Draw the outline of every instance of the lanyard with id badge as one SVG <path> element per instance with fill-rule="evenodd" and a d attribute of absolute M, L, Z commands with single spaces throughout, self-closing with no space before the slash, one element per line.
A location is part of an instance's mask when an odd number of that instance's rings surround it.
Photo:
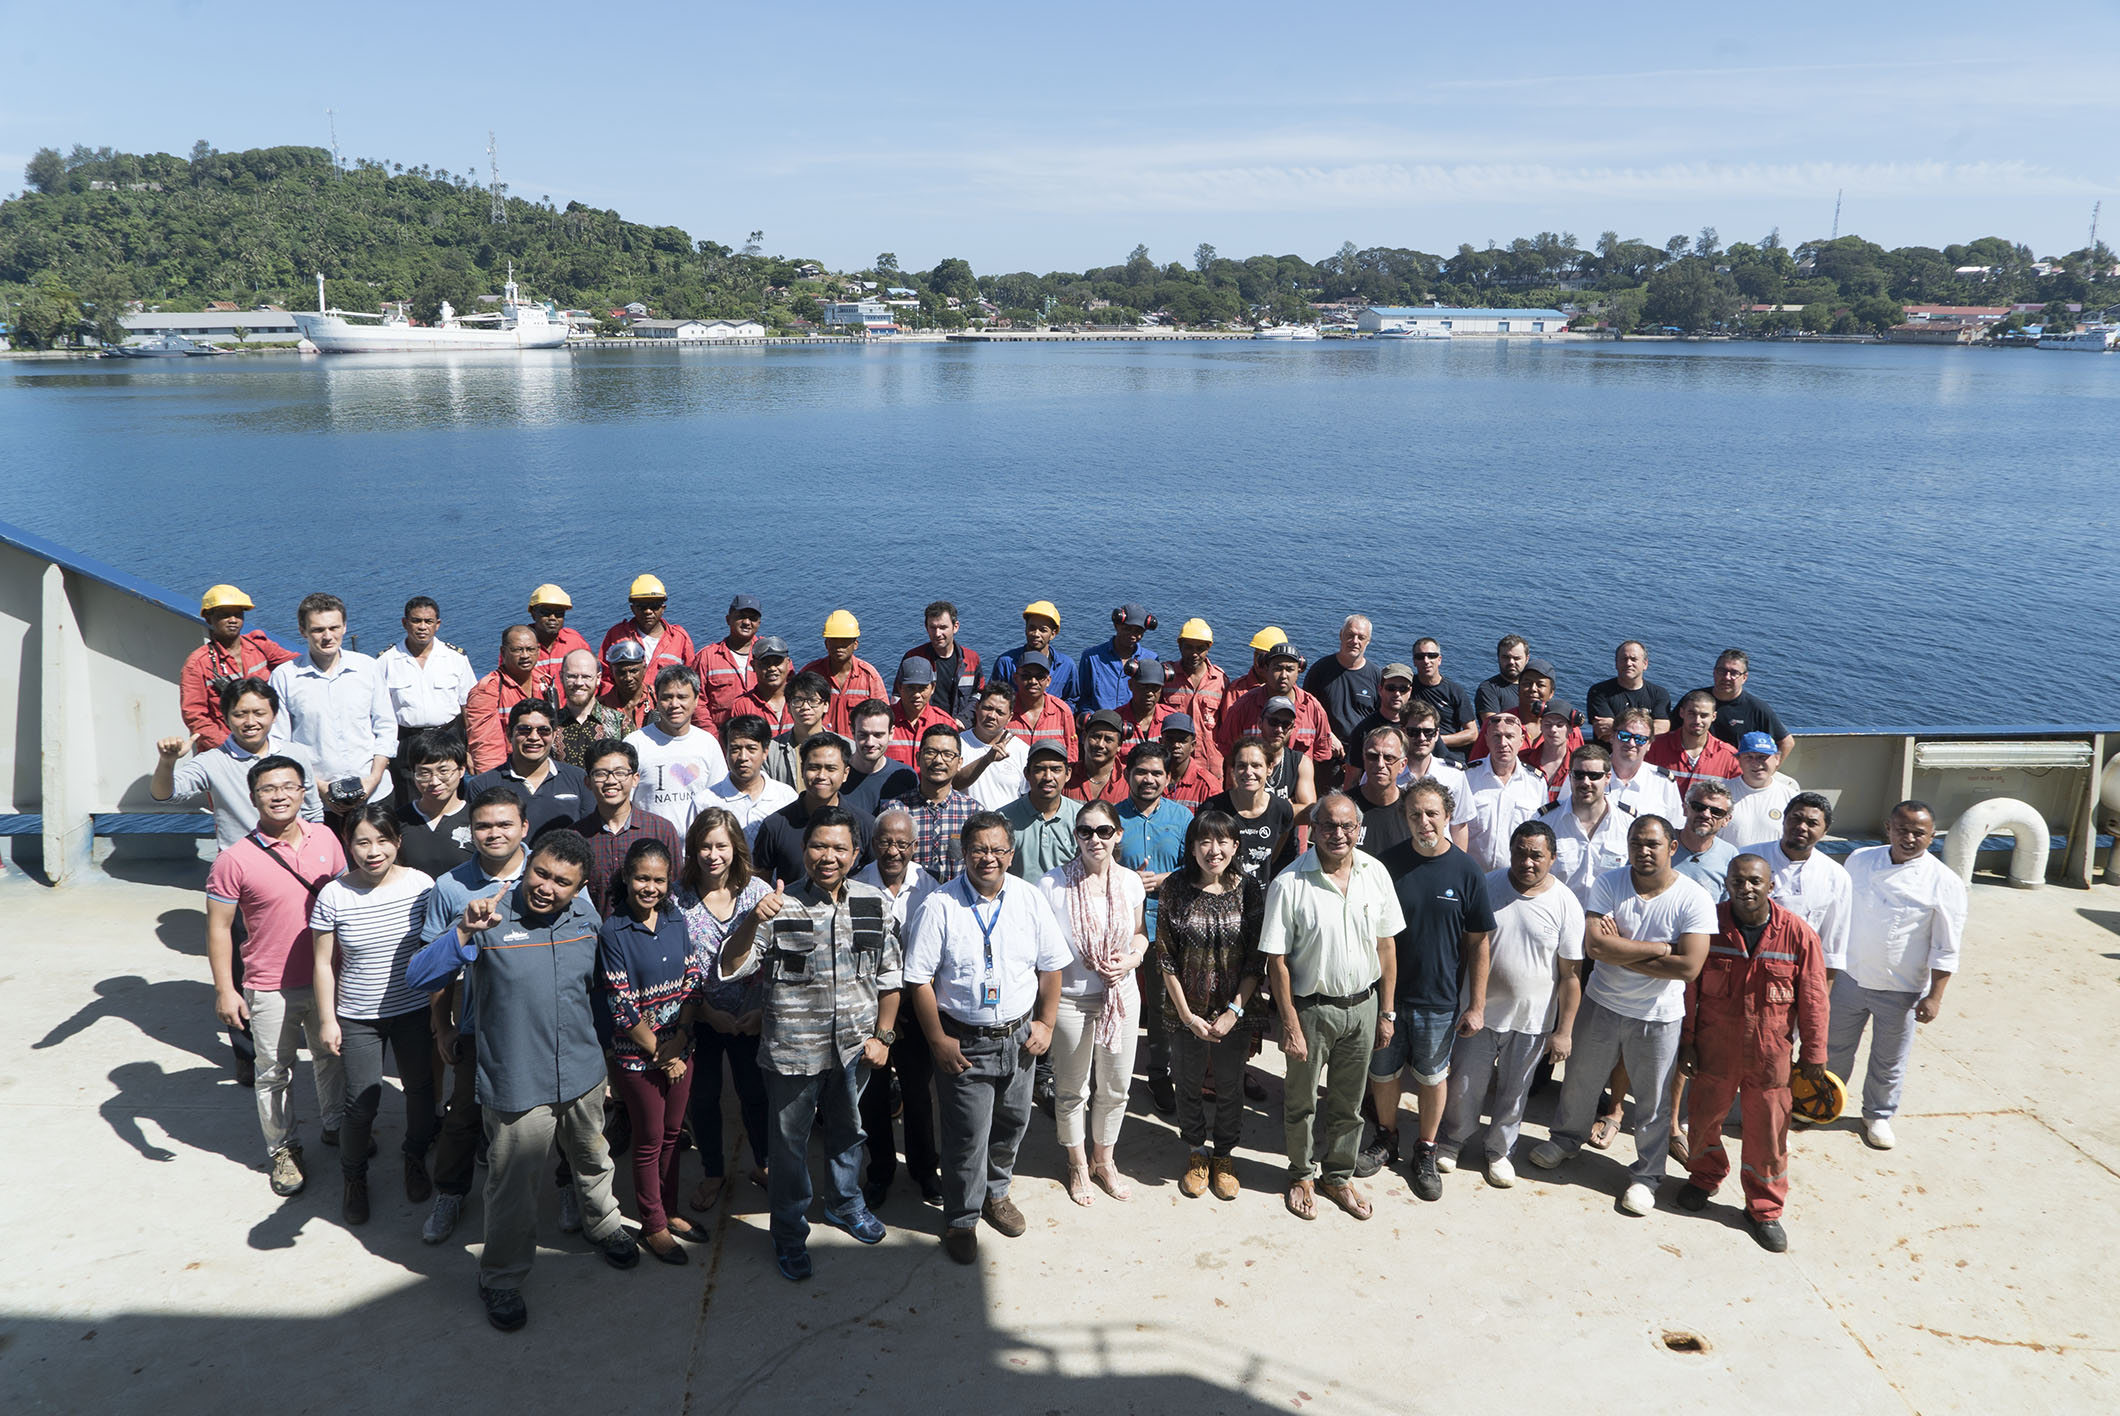
<path fill-rule="evenodd" d="M 982 1008 L 999 1010 L 1001 998 L 1000 982 L 995 973 L 992 937 L 1002 909 L 1002 901 L 998 898 L 994 901 L 991 917 L 981 918 L 977 905 L 972 908 L 973 917 L 982 932 L 984 951 L 984 972 L 980 993 L 980 1004 Z"/>

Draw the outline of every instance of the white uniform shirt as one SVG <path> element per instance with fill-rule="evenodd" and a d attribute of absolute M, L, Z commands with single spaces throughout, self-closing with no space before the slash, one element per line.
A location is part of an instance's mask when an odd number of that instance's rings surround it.
<path fill-rule="evenodd" d="M 872 862 L 855 873 L 854 882 L 875 886 L 889 899 L 892 916 L 899 926 L 901 939 L 906 939 L 911 906 L 938 882 L 918 862 L 908 860 L 906 868 L 906 876 L 895 894 L 883 882 L 878 864 Z M 902 1015 L 901 1022 L 904 1027 L 914 1025 Z"/>
<path fill-rule="evenodd" d="M 1687 877 L 1675 873 L 1672 883 L 1653 898 L 1642 898 L 1634 888 L 1630 866 L 1622 866 L 1599 877 L 1585 914 L 1611 916 L 1621 937 L 1644 942 L 1666 942 L 1675 944 L 1681 934 L 1698 933 L 1713 937 L 1718 929 L 1715 903 L 1706 890 Z M 1685 985 L 1684 980 L 1653 978 L 1616 965 L 1602 965 L 1592 970 L 1584 996 L 1622 1016 L 1648 1023 L 1676 1022 L 1685 1015 Z"/>
<path fill-rule="evenodd" d="M 726 760 L 714 733 L 695 724 L 682 736 L 673 738 L 653 721 L 624 739 L 636 749 L 640 764 L 640 779 L 634 794 L 635 809 L 652 811 L 673 823 L 682 837 L 701 807 L 724 804 L 715 794 L 713 785 L 727 778 Z"/>
<path fill-rule="evenodd" d="M 1024 794 L 1026 786 L 1025 772 L 1028 748 L 1021 738 L 1005 731 L 1003 739 L 1007 746 L 1006 755 L 1002 761 L 989 764 L 966 790 L 983 811 L 997 811 Z M 968 729 L 962 740 L 962 755 L 968 761 L 987 755 L 991 745 L 980 743 Z"/>
<path fill-rule="evenodd" d="M 1685 809 L 1674 778 L 1663 768 L 1645 763 L 1640 766 L 1632 779 L 1623 781 L 1615 771 L 1606 781 L 1607 800 L 1632 811 L 1637 818 L 1650 815 L 1660 816 L 1668 822 L 1674 833 L 1684 825 Z"/>
<path fill-rule="evenodd" d="M 1757 855 L 1766 860 L 1773 874 L 1773 898 L 1808 923 L 1820 938 L 1825 965 L 1830 969 L 1845 969 L 1852 908 L 1852 885 L 1846 868 L 1815 848 L 1806 862 L 1790 862 L 1778 839 L 1745 847 L 1741 853 Z"/>
<path fill-rule="evenodd" d="M 1935 856 L 1926 854 L 1901 866 L 1892 863 L 1888 845 L 1855 850 L 1846 863 L 1853 898 L 1845 964 L 1847 973 L 1863 988 L 1926 994 L 1931 971 L 1956 973 L 1969 904 L 1966 885 Z"/>
<path fill-rule="evenodd" d="M 1483 759 L 1466 773 L 1466 787 L 1473 804 L 1473 815 L 1468 826 L 1470 852 L 1482 870 L 1503 869 L 1509 864 L 1509 838 L 1517 826 L 1541 814 L 1546 808 L 1547 782 L 1538 772 L 1519 762 L 1506 783 L 1497 778 L 1489 761 Z"/>
<path fill-rule="evenodd" d="M 399 643 L 386 648 L 378 658 L 397 723 L 404 730 L 441 726 L 458 718 L 478 677 L 466 656 L 438 640 L 431 645 L 424 666 Z"/>
<path fill-rule="evenodd" d="M 1572 804 L 1564 801 L 1539 818 L 1556 833 L 1556 853 L 1551 875 L 1586 905 L 1599 877 L 1613 869 L 1628 863 L 1627 837 L 1635 818 L 1622 808 L 1609 807 L 1593 831 L 1586 834 L 1575 815 Z"/>
<path fill-rule="evenodd" d="M 1073 956 L 1059 924 L 1036 885 L 1012 875 L 1005 877 L 997 901 L 981 897 L 967 875 L 962 875 L 925 893 L 916 905 L 904 969 L 905 985 L 932 984 L 939 1010 L 962 1024 L 993 1027 L 1028 1015 L 1036 1003 L 1040 973 L 1063 971 Z M 982 1004 L 983 985 L 990 981 L 998 987 L 998 1004 Z M 992 963 L 988 971 L 989 937 Z"/>
<path fill-rule="evenodd" d="M 725 776 L 711 786 L 713 800 L 700 802 L 700 806 L 721 806 L 737 818 L 745 836 L 747 847 L 755 847 L 755 840 L 760 821 L 796 800 L 798 795 L 794 788 L 771 777 L 762 777 L 763 790 L 755 799 Z"/>
<path fill-rule="evenodd" d="M 384 678 L 374 658 L 357 652 L 343 651 L 328 674 L 316 668 L 307 654 L 277 666 L 269 677 L 282 705 L 269 739 L 272 752 L 281 752 L 288 743 L 300 747 L 325 786 L 341 778 L 367 775 L 375 757 L 394 757 L 398 750 L 397 724 Z M 384 771 L 370 800 L 379 801 L 391 795 L 391 774 Z"/>
<path fill-rule="evenodd" d="M 1581 960 L 1586 916 L 1576 896 L 1556 879 L 1535 895 L 1519 894 L 1505 869 L 1488 874 L 1485 886 L 1496 923 L 1492 939 L 1484 1027 L 1499 1032 L 1543 1034 L 1552 1031 L 1556 1012 L 1557 960 Z"/>
<path fill-rule="evenodd" d="M 1768 786 L 1755 789 L 1746 784 L 1741 777 L 1731 782 L 1732 811 L 1719 833 L 1726 840 L 1737 842 L 1780 839 L 1783 821 L 1783 811 L 1787 804 L 1801 789 L 1796 780 L 1777 772 Z"/>

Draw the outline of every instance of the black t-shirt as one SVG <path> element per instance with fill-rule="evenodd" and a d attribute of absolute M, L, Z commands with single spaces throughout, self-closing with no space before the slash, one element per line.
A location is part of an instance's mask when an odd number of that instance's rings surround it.
<path fill-rule="evenodd" d="M 1498 674 L 1482 680 L 1476 690 L 1476 714 L 1483 716 L 1497 712 L 1505 708 L 1514 710 L 1518 705 L 1518 689 L 1514 682 L 1505 682 Z"/>
<path fill-rule="evenodd" d="M 402 837 L 397 859 L 399 863 L 437 879 L 475 856 L 469 824 L 470 810 L 467 798 L 453 811 L 440 818 L 430 828 L 413 801 L 400 802 L 398 814 Z"/>
<path fill-rule="evenodd" d="M 1303 682 L 1304 689 L 1320 700 L 1325 709 L 1333 731 L 1348 748 L 1350 755 L 1356 754 L 1349 732 L 1366 716 L 1377 708 L 1381 666 L 1367 662 L 1359 669 L 1346 669 L 1334 653 L 1325 657 L 1311 667 Z"/>
<path fill-rule="evenodd" d="M 1225 812 L 1236 818 L 1239 843 L 1237 863 L 1243 874 L 1263 887 L 1270 881 L 1283 846 L 1293 833 L 1294 813 L 1288 801 L 1278 796 L 1268 795 L 1265 810 L 1256 818 L 1247 820 L 1237 812 L 1228 793 L 1224 792 L 1208 798 L 1198 810 L 1202 813 L 1211 810 Z"/>
<path fill-rule="evenodd" d="M 1363 833 L 1358 847 L 1370 856 L 1380 856 L 1386 850 L 1410 839 L 1411 827 L 1406 818 L 1403 794 L 1387 805 L 1373 805 L 1357 786 L 1352 796 L 1362 813 Z"/>
<path fill-rule="evenodd" d="M 1472 694 L 1456 681 L 1444 677 L 1435 685 L 1426 685 L 1416 680 L 1413 687 L 1414 695 L 1435 707 L 1440 719 L 1438 726 L 1441 734 L 1447 736 L 1478 724 L 1478 712 Z M 1465 750 L 1440 744 L 1435 749 L 1437 757 L 1461 766 L 1465 760 Z"/>
<path fill-rule="evenodd" d="M 763 880 L 793 883 L 806 877 L 807 868 L 803 850 L 803 833 L 812 812 L 803 796 L 759 821 L 756 839 L 752 847 L 753 874 Z M 865 863 L 869 859 L 874 823 L 873 814 L 852 807 L 842 795 L 839 804 L 854 816 L 857 860 Z"/>
<path fill-rule="evenodd" d="M 1397 1007 L 1436 1011 L 1455 1011 L 1459 1005 L 1463 934 L 1490 932 L 1496 927 L 1482 873 L 1469 854 L 1453 845 L 1437 857 L 1422 856 L 1408 841 L 1375 855 L 1390 875 L 1406 924 L 1397 936 Z"/>
<path fill-rule="evenodd" d="M 470 801 L 492 786 L 505 786 L 512 790 L 523 804 L 527 820 L 527 840 L 533 841 L 547 830 L 570 825 L 592 802 L 583 769 L 575 764 L 554 760 L 550 773 L 534 792 L 520 779 L 507 775 L 506 764 L 471 778 L 463 787 L 463 795 Z"/>
<path fill-rule="evenodd" d="M 1663 687 L 1645 679 L 1640 688 L 1630 689 L 1622 687 L 1616 678 L 1609 678 L 1593 685 L 1586 693 L 1585 712 L 1590 719 L 1614 717 L 1620 709 L 1638 707 L 1647 710 L 1653 719 L 1668 722 L 1673 718 L 1670 696 Z"/>
<path fill-rule="evenodd" d="M 871 817 L 879 814 L 883 803 L 917 790 L 918 778 L 916 771 L 894 760 L 887 759 L 884 766 L 874 773 L 862 774 L 852 768 L 840 795 L 841 804 Z"/>
<path fill-rule="evenodd" d="M 1374 711 L 1365 715 L 1354 727 L 1351 733 L 1342 736 L 1350 760 L 1359 766 L 1369 733 L 1380 726 L 1392 726 L 1405 730 L 1406 724 L 1386 719 L 1380 712 Z"/>
<path fill-rule="evenodd" d="M 1770 706 L 1747 690 L 1728 702 L 1716 701 L 1716 718 L 1711 730 L 1714 736 L 1735 747 L 1748 732 L 1763 731 L 1778 740 L 1788 735 L 1786 728 Z"/>

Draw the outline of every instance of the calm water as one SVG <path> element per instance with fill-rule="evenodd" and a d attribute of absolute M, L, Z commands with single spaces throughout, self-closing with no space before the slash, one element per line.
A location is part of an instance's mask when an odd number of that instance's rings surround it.
<path fill-rule="evenodd" d="M 1726 643 L 1752 651 L 1753 685 L 1795 726 L 2112 721 L 2120 712 L 2113 435 L 2120 418 L 2120 356 L 1852 346 L 1498 344 L 960 346 L 463 356 L 444 360 L 233 358 L 202 364 L 10 364 L 0 376 L 0 516 L 189 595 L 213 581 L 238 582 L 264 607 L 252 621 L 291 641 L 293 602 L 312 588 L 343 594 L 365 649 L 383 648 L 407 594 L 435 594 L 450 638 L 483 666 L 537 582 L 563 583 L 591 640 L 624 613 L 624 587 L 642 569 L 669 583 L 672 617 L 705 641 L 734 590 L 764 596 L 768 624 L 807 658 L 830 608 L 855 609 L 876 662 L 921 641 L 920 606 L 935 597 L 959 602 L 966 640 L 988 656 L 1017 642 L 1023 603 L 1050 597 L 1066 616 L 1060 646 L 1076 652 L 1106 635 L 1111 606 L 1139 599 L 1163 622 L 1149 643 L 1167 654 L 1183 618 L 1208 617 L 1234 674 L 1260 624 L 1282 624 L 1312 656 L 1327 652 L 1348 609 L 1372 614 L 1384 657 L 1401 658 L 1418 633 L 1442 637 L 1447 671 L 1468 684 L 1491 670 L 1493 641 L 1518 630 L 1558 666 L 1564 697 L 1610 672 L 1610 646 L 1629 635 L 1650 643 L 1651 676 L 1676 692 L 1699 684 Z"/>

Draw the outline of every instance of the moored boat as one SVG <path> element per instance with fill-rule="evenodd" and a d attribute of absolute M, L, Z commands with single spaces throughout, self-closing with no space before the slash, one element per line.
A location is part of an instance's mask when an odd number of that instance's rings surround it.
<path fill-rule="evenodd" d="M 103 356 L 141 359 L 152 358 L 178 358 L 219 356 L 229 351 L 173 333 L 165 333 L 137 344 L 108 344 L 102 351 Z"/>
<path fill-rule="evenodd" d="M 1281 342 L 1292 341 L 1312 341 L 1320 338 L 1320 331 L 1316 325 L 1304 325 L 1277 324 L 1259 327 L 1253 335 L 1256 340 Z"/>
<path fill-rule="evenodd" d="M 2120 336 L 2120 328 L 2103 325 L 2089 325 L 2067 333 L 2042 334 L 2037 343 L 2038 349 L 2077 352 L 2109 352 L 2115 347 L 2116 336 Z"/>
<path fill-rule="evenodd" d="M 318 276 L 319 311 L 292 315 L 306 339 L 321 353 L 407 353 L 482 350 L 556 349 L 566 344 L 569 328 L 549 304 L 523 301 L 511 269 L 498 313 L 460 316 L 446 300 L 441 304 L 439 321 L 433 325 L 413 325 L 401 306 L 381 313 L 353 312 L 324 308 L 323 275 Z"/>

